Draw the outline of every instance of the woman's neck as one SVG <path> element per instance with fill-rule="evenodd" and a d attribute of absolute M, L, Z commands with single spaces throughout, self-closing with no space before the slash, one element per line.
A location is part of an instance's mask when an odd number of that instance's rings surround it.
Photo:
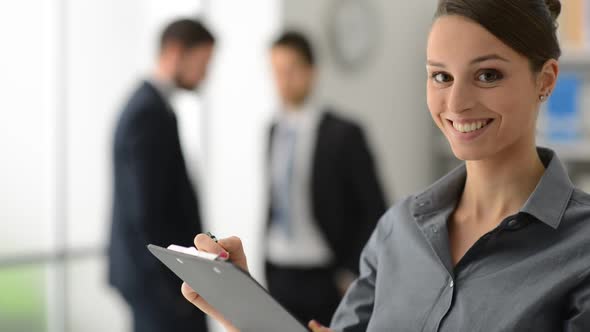
<path fill-rule="evenodd" d="M 533 140 L 533 144 L 512 145 L 492 158 L 482 160 L 466 162 L 467 176 L 464 191 L 457 208 L 458 216 L 464 216 L 455 221 L 491 223 L 497 222 L 510 215 L 517 213 L 534 190 L 545 170 L 538 154 Z"/>

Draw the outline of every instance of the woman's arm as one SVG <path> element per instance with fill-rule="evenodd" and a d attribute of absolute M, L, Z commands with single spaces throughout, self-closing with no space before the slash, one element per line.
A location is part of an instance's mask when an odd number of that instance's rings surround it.
<path fill-rule="evenodd" d="M 331 328 L 335 331 L 349 332 L 366 331 L 372 313 L 375 296 L 375 287 L 378 263 L 378 254 L 380 245 L 390 233 L 386 228 L 391 228 L 390 223 L 386 223 L 387 213 L 378 224 L 361 254 L 360 267 L 360 275 L 352 284 L 338 308 L 333 318 Z M 236 237 L 222 239 L 217 243 L 205 234 L 199 234 L 195 239 L 195 245 L 198 250 L 217 254 L 226 253 L 229 260 L 246 271 L 248 271 L 247 262 L 240 239 Z M 222 325 L 228 331 L 234 332 L 238 330 L 215 309 L 186 284 L 182 284 L 182 292 L 186 299 Z M 308 324 L 310 329 L 315 332 L 329 332 L 332 331 L 312 321 Z"/>
<path fill-rule="evenodd" d="M 358 278 L 353 282 L 339 306 L 333 317 L 331 326 L 335 331 L 354 332 L 366 331 L 373 309 L 375 298 L 375 289 L 378 264 L 378 256 L 380 245 L 389 234 L 391 226 L 387 221 L 387 212 L 381 219 L 362 252 L 360 260 L 360 273 Z"/>
<path fill-rule="evenodd" d="M 564 332 L 575 332 L 590 331 L 590 272 L 583 280 L 580 285 L 572 294 L 569 310 L 568 309 L 569 317 L 564 323 Z"/>

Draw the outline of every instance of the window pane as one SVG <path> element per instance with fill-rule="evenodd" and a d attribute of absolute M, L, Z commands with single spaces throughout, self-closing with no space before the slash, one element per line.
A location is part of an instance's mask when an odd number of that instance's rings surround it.
<path fill-rule="evenodd" d="M 40 331 L 38 332 L 47 331 L 46 298 L 46 270 L 44 266 L 25 266 L 27 267 L 8 268 L 0 269 L 0 312 L 0 331 L 23 332 Z"/>
<path fill-rule="evenodd" d="M 106 258 L 101 255 L 82 259 L 72 259 L 67 261 L 67 285 L 66 283 L 68 309 L 66 314 L 68 331 L 101 332 L 105 331 L 114 332 L 131 331 L 130 312 L 121 298 L 107 283 L 107 277 Z"/>
<path fill-rule="evenodd" d="M 124 1 L 107 0 L 103 1 L 67 1 L 67 25 L 66 35 L 67 45 L 67 85 L 66 89 L 67 107 L 67 138 L 68 200 L 67 205 L 68 225 L 67 242 L 70 247 L 102 246 L 106 238 L 110 216 L 111 174 L 111 146 L 113 127 L 117 113 L 139 72 L 136 53 L 141 39 L 142 7 L 141 1 L 137 0 Z"/>
<path fill-rule="evenodd" d="M 53 237 L 50 226 L 52 214 L 52 199 L 54 187 L 52 185 L 54 158 L 52 154 L 54 142 L 52 134 L 54 120 L 50 113 L 50 101 L 46 99 L 48 87 L 46 83 L 48 79 L 51 50 L 47 48 L 46 40 L 53 30 L 49 27 L 43 0 L 28 0 L 24 1 L 0 1 L 0 39 L 4 45 L 9 45 L 10 51 L 3 52 L 0 64 L 0 91 L 2 91 L 2 121 L 0 121 L 0 153 L 3 157 L 0 166 L 0 217 L 2 223 L 0 234 L 0 255 L 5 256 L 11 254 L 50 249 Z"/>

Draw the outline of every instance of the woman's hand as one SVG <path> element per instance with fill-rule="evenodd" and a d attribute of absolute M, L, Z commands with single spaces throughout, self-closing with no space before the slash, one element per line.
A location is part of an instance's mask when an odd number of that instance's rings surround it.
<path fill-rule="evenodd" d="M 336 332 L 322 325 L 316 321 L 314 320 L 313 320 L 308 323 L 308 328 L 313 332 Z"/>
<path fill-rule="evenodd" d="M 196 248 L 201 251 L 217 254 L 221 257 L 228 260 L 248 273 L 247 260 L 242 245 L 241 241 L 237 236 L 219 240 L 217 243 L 207 235 L 203 234 L 198 234 L 194 241 Z M 183 282 L 181 290 L 184 297 L 206 314 L 218 322 L 229 332 L 237 332 L 239 330 L 223 317 L 220 312 L 213 307 L 206 301 L 187 284 Z"/>

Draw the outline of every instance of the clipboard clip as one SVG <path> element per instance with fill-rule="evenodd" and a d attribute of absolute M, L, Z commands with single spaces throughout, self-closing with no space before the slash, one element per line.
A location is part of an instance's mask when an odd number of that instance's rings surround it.
<path fill-rule="evenodd" d="M 209 253 L 197 250 L 195 247 L 187 247 L 176 245 L 168 245 L 167 249 L 187 254 L 206 259 L 213 261 L 225 261 L 227 260 L 223 258 L 220 256 L 222 255 Z"/>

